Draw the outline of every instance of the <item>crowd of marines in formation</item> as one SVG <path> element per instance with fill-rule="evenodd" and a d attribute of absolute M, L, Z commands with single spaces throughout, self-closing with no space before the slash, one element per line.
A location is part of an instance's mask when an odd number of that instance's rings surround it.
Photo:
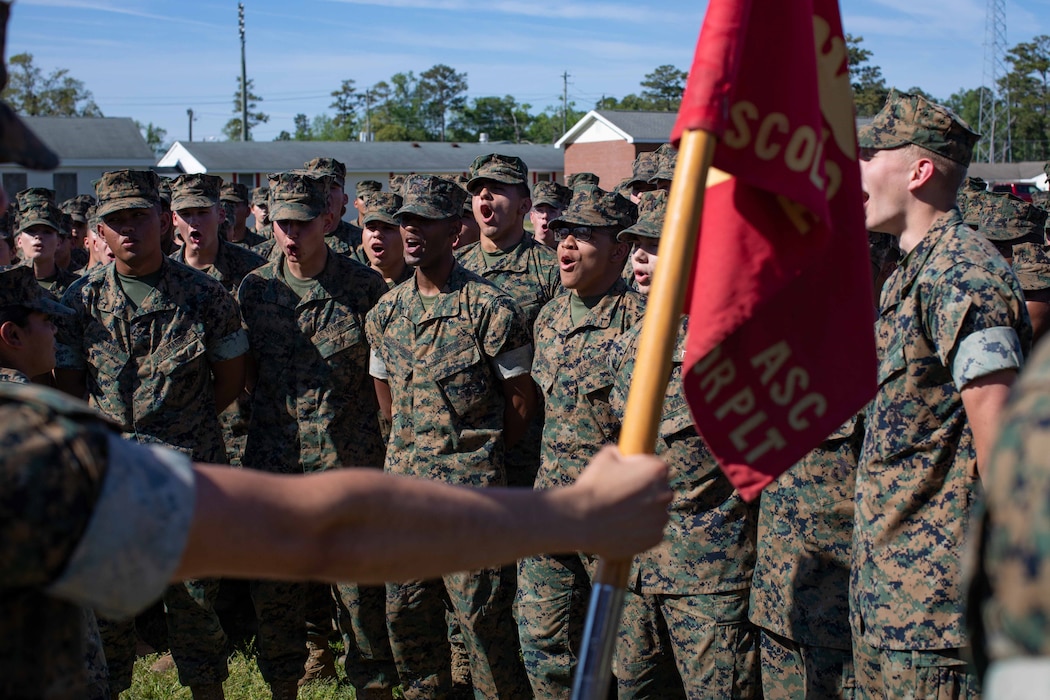
<path fill-rule="evenodd" d="M 345 164 L 321 156 L 252 190 L 207 174 L 184 174 L 169 182 L 150 171 L 110 171 L 95 183 L 95 194 L 56 203 L 50 189 L 19 191 L 3 222 L 0 264 L 11 298 L 2 300 L 5 347 L 28 348 L 19 367 L 0 354 L 4 381 L 44 381 L 89 402 L 132 441 L 167 445 L 197 460 L 287 474 L 360 467 L 477 487 L 516 485 L 545 489 L 573 482 L 600 447 L 618 438 L 674 171 L 675 151 L 668 144 L 636 158 L 631 176 L 607 192 L 590 174 L 532 184 L 524 161 L 497 153 L 478 157 L 461 178 L 414 174 L 358 183 L 349 223 Z M 978 697 L 980 675 L 996 660 L 1047 651 L 1038 625 L 1025 624 L 1024 595 L 1011 596 L 1010 607 L 989 603 L 999 575 L 1026 576 L 983 557 L 1017 555 L 995 519 L 1017 522 L 1015 482 L 997 482 L 1001 510 L 987 509 L 971 576 L 962 572 L 966 537 L 975 523 L 982 480 L 997 475 L 986 420 L 1050 321 L 1050 268 L 1045 209 L 964 179 L 976 135 L 952 113 L 919 97 L 895 92 L 859 140 L 876 300 L 880 389 L 874 401 L 749 504 L 735 492 L 693 426 L 680 384 L 688 317 L 683 317 L 655 450 L 670 466 L 674 498 L 663 543 L 634 559 L 613 668 L 620 698 Z M 331 639 L 342 637 L 344 671 L 358 698 L 391 698 L 399 685 L 407 698 L 569 698 L 595 558 L 583 552 L 561 552 L 521 559 L 515 565 L 379 586 L 251 581 L 258 665 L 275 698 L 295 698 L 302 683 L 336 676 Z M 215 610 L 221 581 L 202 578 L 168 586 L 163 599 L 172 661 L 195 699 L 222 698 L 229 642 Z M 91 698 L 115 697 L 130 686 L 137 641 L 135 622 L 86 613 L 88 635 Z M 39 288 L 52 300 L 42 307 L 18 306 Z M 914 233 L 919 205 L 930 225 Z M 1024 428 L 1007 424 L 1006 435 L 1021 441 Z"/>

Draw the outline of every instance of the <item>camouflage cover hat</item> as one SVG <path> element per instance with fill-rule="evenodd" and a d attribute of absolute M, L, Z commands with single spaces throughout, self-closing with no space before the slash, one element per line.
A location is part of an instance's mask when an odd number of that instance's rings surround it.
<path fill-rule="evenodd" d="M 325 157 L 318 157 L 306 162 L 303 167 L 316 177 L 321 176 L 329 177 L 340 187 L 345 187 L 346 168 L 345 164 L 333 158 Z"/>
<path fill-rule="evenodd" d="M 980 137 L 967 123 L 944 106 L 932 102 L 921 96 L 891 90 L 883 107 L 870 123 L 858 131 L 858 143 L 861 148 L 880 149 L 893 149 L 909 144 L 914 144 L 964 165 L 969 165 L 974 145 Z"/>
<path fill-rule="evenodd" d="M 469 179 L 466 184 L 466 190 L 473 195 L 481 180 L 488 180 L 508 184 L 528 184 L 528 167 L 520 157 L 492 153 L 477 157 L 472 163 L 469 170 Z"/>
<path fill-rule="evenodd" d="M 87 212 L 95 203 L 94 197 L 85 194 L 73 197 L 64 201 L 60 204 L 60 209 L 71 216 L 73 220 L 79 223 L 87 223 Z"/>
<path fill-rule="evenodd" d="M 54 201 L 52 189 L 39 188 L 31 188 L 18 192 L 15 199 L 16 207 L 16 233 L 21 233 L 32 226 L 45 225 L 61 235 L 63 226 L 63 214 Z"/>
<path fill-rule="evenodd" d="M 245 184 L 234 182 L 223 184 L 220 190 L 220 201 L 249 204 L 250 200 L 249 190 Z"/>
<path fill-rule="evenodd" d="M 1013 245 L 1013 259 L 1012 266 L 1023 290 L 1027 292 L 1032 292 L 1050 288 L 1050 247 L 1041 242 L 1024 242 Z"/>
<path fill-rule="evenodd" d="M 406 174 L 391 174 L 388 178 L 388 188 L 390 192 L 403 195 L 403 187 L 406 180 L 409 176 Z"/>
<path fill-rule="evenodd" d="M 364 198 L 365 195 L 372 193 L 377 193 L 382 191 L 382 185 L 380 182 L 373 180 L 364 180 L 356 182 L 355 193 L 356 198 Z"/>
<path fill-rule="evenodd" d="M 121 170 L 104 173 L 94 184 L 97 200 L 97 217 L 102 219 L 114 212 L 126 209 L 151 208 L 160 202 L 158 177 L 155 172 L 148 170 Z"/>
<path fill-rule="evenodd" d="M 171 210 L 176 211 L 198 207 L 205 208 L 213 206 L 220 202 L 220 194 L 223 182 L 221 177 L 204 173 L 189 173 L 178 176 L 171 184 L 172 197 L 171 202 Z"/>
<path fill-rule="evenodd" d="M 963 214 L 965 219 L 968 209 L 973 199 L 981 193 L 987 192 L 987 182 L 981 178 L 973 177 L 968 177 L 959 190 L 957 194 L 957 206 Z"/>
<path fill-rule="evenodd" d="M 563 209 L 570 203 L 572 196 L 572 189 L 553 181 L 539 181 L 533 185 L 531 199 L 534 206 L 541 204 L 546 204 L 559 209 Z"/>
<path fill-rule="evenodd" d="M 637 205 L 638 217 L 636 222 L 619 233 L 616 239 L 623 241 L 630 235 L 641 237 L 659 239 L 661 235 L 665 216 L 668 194 L 666 190 L 656 190 L 651 192 L 640 193 Z"/>
<path fill-rule="evenodd" d="M 19 265 L 0 267 L 0 306 L 19 306 L 50 315 L 57 316 L 67 316 L 75 314 L 74 310 L 55 301 L 49 292 L 45 291 L 36 280 L 32 267 Z"/>
<path fill-rule="evenodd" d="M 594 185 L 584 185 L 575 189 L 570 203 L 558 218 L 550 222 L 548 226 L 552 229 L 567 225 L 577 225 L 597 227 L 617 227 L 621 230 L 630 226 L 636 221 L 637 208 L 631 201 L 616 193 L 607 192 Z"/>
<path fill-rule="evenodd" d="M 626 180 L 627 186 L 632 186 L 636 183 L 648 184 L 651 179 L 655 177 L 659 169 L 659 156 L 657 152 L 653 151 L 651 152 L 641 152 L 637 154 L 632 166 L 632 176 Z"/>
<path fill-rule="evenodd" d="M 12 201 L 7 207 L 0 212 L 0 237 L 5 238 L 13 238 L 17 215 L 16 205 Z"/>
<path fill-rule="evenodd" d="M 72 231 L 74 226 L 74 222 L 72 218 L 68 213 L 62 212 L 60 209 L 61 225 L 58 232 L 61 237 L 72 238 Z"/>
<path fill-rule="evenodd" d="M 171 179 L 166 177 L 158 177 L 158 193 L 161 202 L 170 209 L 171 202 L 172 200 Z"/>
<path fill-rule="evenodd" d="M 1011 194 L 975 193 L 969 204 L 964 221 L 991 241 L 1004 243 L 1043 242 L 1047 215 L 1042 209 Z"/>
<path fill-rule="evenodd" d="M 599 186 L 599 178 L 596 174 L 589 172 L 581 172 L 566 176 L 566 185 L 573 190 L 582 185 L 588 185 Z"/>
<path fill-rule="evenodd" d="M 264 207 L 268 206 L 268 198 L 269 188 L 266 186 L 261 186 L 253 189 L 251 196 L 251 206 L 262 206 Z"/>
<path fill-rule="evenodd" d="M 403 205 L 403 198 L 397 194 L 385 192 L 372 192 L 364 194 L 362 209 L 362 220 L 365 225 L 377 221 L 398 226 L 396 215 Z"/>
<path fill-rule="evenodd" d="M 657 163 L 656 171 L 647 182 L 651 183 L 655 183 L 660 180 L 672 180 L 677 160 L 677 149 L 670 144 L 663 144 L 654 152 Z"/>
<path fill-rule="evenodd" d="M 1032 203 L 1044 209 L 1048 209 L 1050 205 L 1050 192 L 1039 191 L 1032 194 Z"/>
<path fill-rule="evenodd" d="M 437 220 L 455 217 L 460 217 L 467 192 L 454 182 L 440 177 L 428 175 L 411 175 L 405 182 L 402 193 L 403 199 L 402 207 L 394 215 L 399 218 L 406 214 L 413 214 L 424 218 Z"/>
<path fill-rule="evenodd" d="M 291 220 L 306 221 L 313 220 L 328 210 L 328 202 L 331 179 L 315 170 L 295 170 L 269 174 L 268 217 L 271 221 Z"/>

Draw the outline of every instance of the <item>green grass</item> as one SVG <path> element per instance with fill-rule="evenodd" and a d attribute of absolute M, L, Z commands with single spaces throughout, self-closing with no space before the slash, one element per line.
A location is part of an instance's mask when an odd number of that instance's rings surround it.
<path fill-rule="evenodd" d="M 163 673 L 152 672 L 150 668 L 160 654 L 153 654 L 138 659 L 135 664 L 132 687 L 120 695 L 122 700 L 191 700 L 190 690 L 180 685 L 175 668 Z M 229 659 L 230 676 L 224 684 L 225 697 L 229 700 L 270 700 L 269 688 L 260 673 L 254 657 L 241 651 L 236 651 Z M 299 690 L 299 700 L 353 700 L 356 696 L 353 687 L 346 682 L 342 669 L 338 668 L 339 682 L 332 680 L 311 682 Z M 395 690 L 395 698 L 399 695 Z"/>

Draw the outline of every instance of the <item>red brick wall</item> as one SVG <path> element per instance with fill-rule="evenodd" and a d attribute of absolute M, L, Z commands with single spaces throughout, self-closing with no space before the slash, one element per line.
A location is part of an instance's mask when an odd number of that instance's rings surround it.
<path fill-rule="evenodd" d="M 622 141 L 609 141 L 605 142 L 575 143 L 566 146 L 565 150 L 564 171 L 566 176 L 580 172 L 591 172 L 599 175 L 601 187 L 606 190 L 612 190 L 625 178 L 631 175 L 633 162 L 636 152 L 635 145 Z"/>

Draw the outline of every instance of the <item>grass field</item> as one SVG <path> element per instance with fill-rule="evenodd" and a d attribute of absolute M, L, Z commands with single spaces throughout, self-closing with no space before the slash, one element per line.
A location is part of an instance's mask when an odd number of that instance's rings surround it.
<path fill-rule="evenodd" d="M 132 687 L 120 695 L 120 700 L 191 700 L 190 689 L 180 686 L 175 669 L 162 673 L 151 672 L 150 668 L 160 655 L 154 654 L 137 659 L 135 666 Z M 230 676 L 224 684 L 225 697 L 229 700 L 268 700 L 270 695 L 268 686 L 263 679 L 253 658 L 238 650 L 229 659 Z M 341 681 L 315 681 L 300 689 L 299 700 L 353 700 L 356 696 L 353 687 L 346 682 L 341 669 L 338 669 Z M 401 697 L 399 692 L 395 691 L 395 697 Z"/>

